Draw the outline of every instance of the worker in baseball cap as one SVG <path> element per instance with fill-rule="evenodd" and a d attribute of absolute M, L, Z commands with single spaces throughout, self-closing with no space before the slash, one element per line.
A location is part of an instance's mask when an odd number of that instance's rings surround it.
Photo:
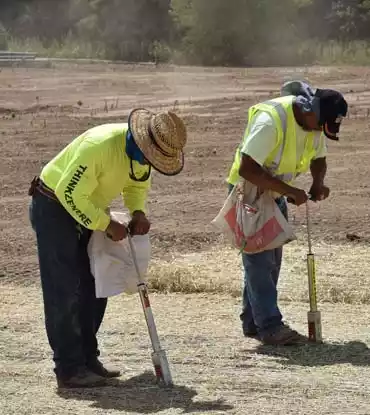
<path fill-rule="evenodd" d="M 327 168 L 326 159 L 327 150 L 326 139 L 338 140 L 341 123 L 347 112 L 347 103 L 340 92 L 329 89 L 314 89 L 308 83 L 301 81 L 293 81 L 283 84 L 280 96 L 257 104 L 249 108 L 247 125 L 243 139 L 237 150 L 227 181 L 230 192 L 241 178 L 255 185 L 262 191 L 270 191 L 283 214 L 287 218 L 287 200 L 299 206 L 307 202 L 309 194 L 313 201 L 325 200 L 329 195 L 329 189 L 324 182 Z M 307 337 L 302 335 L 285 323 L 278 305 L 278 296 L 277 287 L 282 259 L 282 247 L 253 254 L 243 253 L 244 280 L 242 312 L 240 316 L 244 336 L 255 338 L 265 344 L 276 345 L 291 345 L 308 341 Z M 295 178 L 307 171 L 311 172 L 312 184 L 308 192 L 294 185 Z"/>
<path fill-rule="evenodd" d="M 314 89 L 307 83 L 300 81 L 289 81 L 284 84 L 281 89 L 281 96 L 288 96 L 292 95 L 296 97 L 295 101 L 303 113 L 307 115 L 310 114 L 316 130 L 322 130 L 327 138 L 337 141 L 340 140 L 338 136 L 342 120 L 347 115 L 348 105 L 342 94 L 336 90 L 328 89 Z"/>
<path fill-rule="evenodd" d="M 58 388 L 88 387 L 105 385 L 107 378 L 120 376 L 119 371 L 106 369 L 98 358 L 99 354 L 96 336 L 106 309 L 107 299 L 96 298 L 94 278 L 91 273 L 87 249 L 92 230 L 105 231 L 115 242 L 127 237 L 128 228 L 109 216 L 109 205 L 121 193 L 125 206 L 129 211 L 132 218 L 128 226 L 130 233 L 143 235 L 149 232 L 150 223 L 146 215 L 146 203 L 151 181 L 151 168 L 164 175 L 171 176 L 180 173 L 184 165 L 183 151 L 187 137 L 184 121 L 172 112 L 154 113 L 148 110 L 138 108 L 131 112 L 127 123 L 115 123 L 99 125 L 84 132 L 72 141 L 43 168 L 40 176 L 33 179 L 29 192 L 32 197 L 30 208 L 30 219 L 36 234 L 44 306 L 46 330 L 49 342 L 52 349 Z"/>

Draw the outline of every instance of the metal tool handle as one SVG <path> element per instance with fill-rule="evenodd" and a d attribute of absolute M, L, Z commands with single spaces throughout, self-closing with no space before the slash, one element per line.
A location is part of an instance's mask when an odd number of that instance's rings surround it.
<path fill-rule="evenodd" d="M 136 253 L 132 240 L 132 237 L 130 232 L 128 229 L 128 234 L 127 236 L 129 244 L 133 262 L 136 271 L 137 277 L 138 279 L 140 284 L 144 284 L 144 281 L 141 275 L 137 260 Z"/>
<path fill-rule="evenodd" d="M 141 274 L 138 264 L 135 250 L 130 231 L 128 231 L 128 240 L 131 252 L 132 258 L 139 282 L 138 287 L 140 297 L 149 334 L 153 349 L 152 358 L 156 376 L 159 380 L 164 382 L 165 385 L 169 386 L 173 385 L 172 377 L 165 351 L 161 347 L 159 337 L 158 335 L 154 318 L 151 308 L 147 287 Z"/>
<path fill-rule="evenodd" d="M 136 272 L 138 280 L 138 289 L 142 305 L 144 312 L 145 319 L 147 324 L 148 330 L 152 345 L 154 351 L 157 352 L 161 350 L 160 341 L 158 335 L 154 318 L 151 308 L 147 287 L 141 274 L 138 264 L 135 250 L 134 246 L 130 232 L 128 232 L 128 240 L 131 252 L 132 258 Z"/>
<path fill-rule="evenodd" d="M 309 200 L 306 200 L 306 219 L 307 235 L 308 251 L 307 260 L 308 280 L 309 290 L 310 312 L 317 312 L 317 305 L 316 282 L 316 274 L 315 259 L 312 250 L 311 225 L 311 221 L 309 205 Z"/>
<path fill-rule="evenodd" d="M 308 253 L 311 254 L 312 254 L 312 248 L 311 229 L 311 222 L 309 204 L 309 200 L 307 200 L 306 203 L 306 223 L 307 233 L 308 249 Z"/>
<path fill-rule="evenodd" d="M 308 248 L 309 254 L 312 254 L 312 248 L 311 229 L 311 221 L 310 216 L 309 201 L 312 200 L 312 195 L 308 193 L 308 195 L 307 193 L 308 199 L 305 204 L 306 204 L 306 222 L 307 234 Z M 289 197 L 287 199 L 288 202 L 293 203 L 294 203 L 293 199 Z"/>

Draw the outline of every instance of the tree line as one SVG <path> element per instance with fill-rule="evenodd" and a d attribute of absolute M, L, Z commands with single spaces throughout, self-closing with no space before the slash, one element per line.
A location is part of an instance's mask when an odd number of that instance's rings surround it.
<path fill-rule="evenodd" d="M 244 66 L 313 63 L 317 54 L 317 47 L 333 42 L 343 46 L 354 41 L 368 41 L 370 37 L 370 0 L 156 0 L 0 0 L 0 48 L 6 48 L 10 39 L 24 39 L 37 38 L 46 49 L 53 42 L 64 43 L 67 47 L 70 40 L 90 43 L 93 47 L 104 51 L 104 58 L 134 61 L 173 61 L 190 64 Z"/>

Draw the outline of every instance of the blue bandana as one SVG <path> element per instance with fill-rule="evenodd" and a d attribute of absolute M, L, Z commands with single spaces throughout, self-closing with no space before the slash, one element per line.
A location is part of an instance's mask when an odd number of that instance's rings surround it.
<path fill-rule="evenodd" d="M 135 142 L 134 139 L 132 132 L 129 129 L 126 136 L 126 152 L 129 157 L 131 160 L 136 161 L 142 165 L 148 164 L 146 163 L 144 155 Z"/>

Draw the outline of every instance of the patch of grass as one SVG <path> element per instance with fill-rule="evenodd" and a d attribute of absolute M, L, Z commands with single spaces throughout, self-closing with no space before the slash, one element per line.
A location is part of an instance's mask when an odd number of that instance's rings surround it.
<path fill-rule="evenodd" d="M 235 250 L 226 247 L 212 251 L 199 254 L 180 257 L 170 262 L 156 261 L 152 263 L 149 273 L 149 288 L 153 291 L 164 293 L 182 293 L 186 294 L 199 293 L 212 293 L 225 294 L 235 297 L 240 297 L 241 293 L 243 272 L 241 264 L 241 258 Z M 317 291 L 319 303 L 370 304 L 370 282 L 367 276 L 370 271 L 370 255 L 366 246 L 355 246 L 330 245 L 322 244 L 315 244 Z M 287 302 L 308 302 L 308 288 L 306 264 L 306 246 L 299 243 L 291 243 L 284 248 L 284 256 L 279 285 L 280 300 Z"/>
<path fill-rule="evenodd" d="M 286 48 L 279 43 L 262 52 L 256 51 L 253 56 L 252 64 L 262 66 L 268 66 L 272 65 L 276 66 L 313 65 L 368 65 L 370 62 L 370 42 L 359 40 L 343 42 L 336 40 L 331 40 L 323 42 L 315 39 L 305 40 L 296 39 L 288 42 Z"/>
<path fill-rule="evenodd" d="M 148 274 L 148 285 L 151 292 L 161 293 L 200 294 L 215 294 L 224 295 L 239 299 L 241 295 L 243 282 L 243 270 L 240 256 L 237 251 L 226 246 L 219 246 L 213 250 L 184 255 L 178 255 L 172 261 L 152 260 Z M 316 264 L 316 271 L 317 293 L 319 303 L 360 305 L 365 304 L 370 304 L 370 254 L 366 245 L 333 245 L 314 242 L 314 249 Z M 289 303 L 301 302 L 308 303 L 308 287 L 306 263 L 306 246 L 301 241 L 285 245 L 279 284 L 279 300 Z M 14 283 L 18 286 L 30 286 L 39 281 L 36 264 L 18 270 L 10 269 L 0 272 L 0 279 L 5 283 Z"/>
<path fill-rule="evenodd" d="M 8 50 L 15 52 L 32 52 L 41 57 L 64 58 L 77 58 L 100 59 L 104 59 L 106 56 L 106 48 L 102 43 L 96 42 L 91 42 L 69 35 L 60 41 L 54 39 L 47 47 L 39 38 L 31 38 L 23 39 L 11 37 L 8 38 Z"/>
<path fill-rule="evenodd" d="M 366 65 L 370 63 L 370 42 L 359 40 L 347 42 L 341 42 L 337 40 L 322 42 L 314 40 L 292 42 L 287 49 L 280 44 L 261 54 L 254 52 L 253 65 L 296 65 L 307 64 L 330 65 L 344 64 L 349 65 Z M 38 37 L 24 39 L 7 36 L 7 48 L 11 51 L 25 51 L 37 53 L 39 57 L 68 58 L 107 59 L 110 54 L 109 47 L 102 42 L 92 42 L 70 34 L 60 41 L 54 40 L 46 46 Z M 154 42 L 149 53 L 154 62 L 171 62 L 177 64 L 188 64 L 191 60 L 184 49 L 170 48 L 166 43 Z"/>
<path fill-rule="evenodd" d="M 311 62 L 325 65 L 339 64 L 360 65 L 365 65 L 370 63 L 370 42 L 366 41 L 357 40 L 355 41 L 348 42 L 330 41 L 323 43 L 311 43 L 311 46 L 316 62 Z"/>
<path fill-rule="evenodd" d="M 209 268 L 204 265 L 179 265 L 168 263 L 166 264 L 158 264 L 152 267 L 149 279 L 149 286 L 150 290 L 162 293 L 181 293 L 190 294 L 199 293 L 228 294 L 236 297 L 240 295 L 240 289 L 233 283 L 229 284 L 225 278 L 216 271 Z"/>

